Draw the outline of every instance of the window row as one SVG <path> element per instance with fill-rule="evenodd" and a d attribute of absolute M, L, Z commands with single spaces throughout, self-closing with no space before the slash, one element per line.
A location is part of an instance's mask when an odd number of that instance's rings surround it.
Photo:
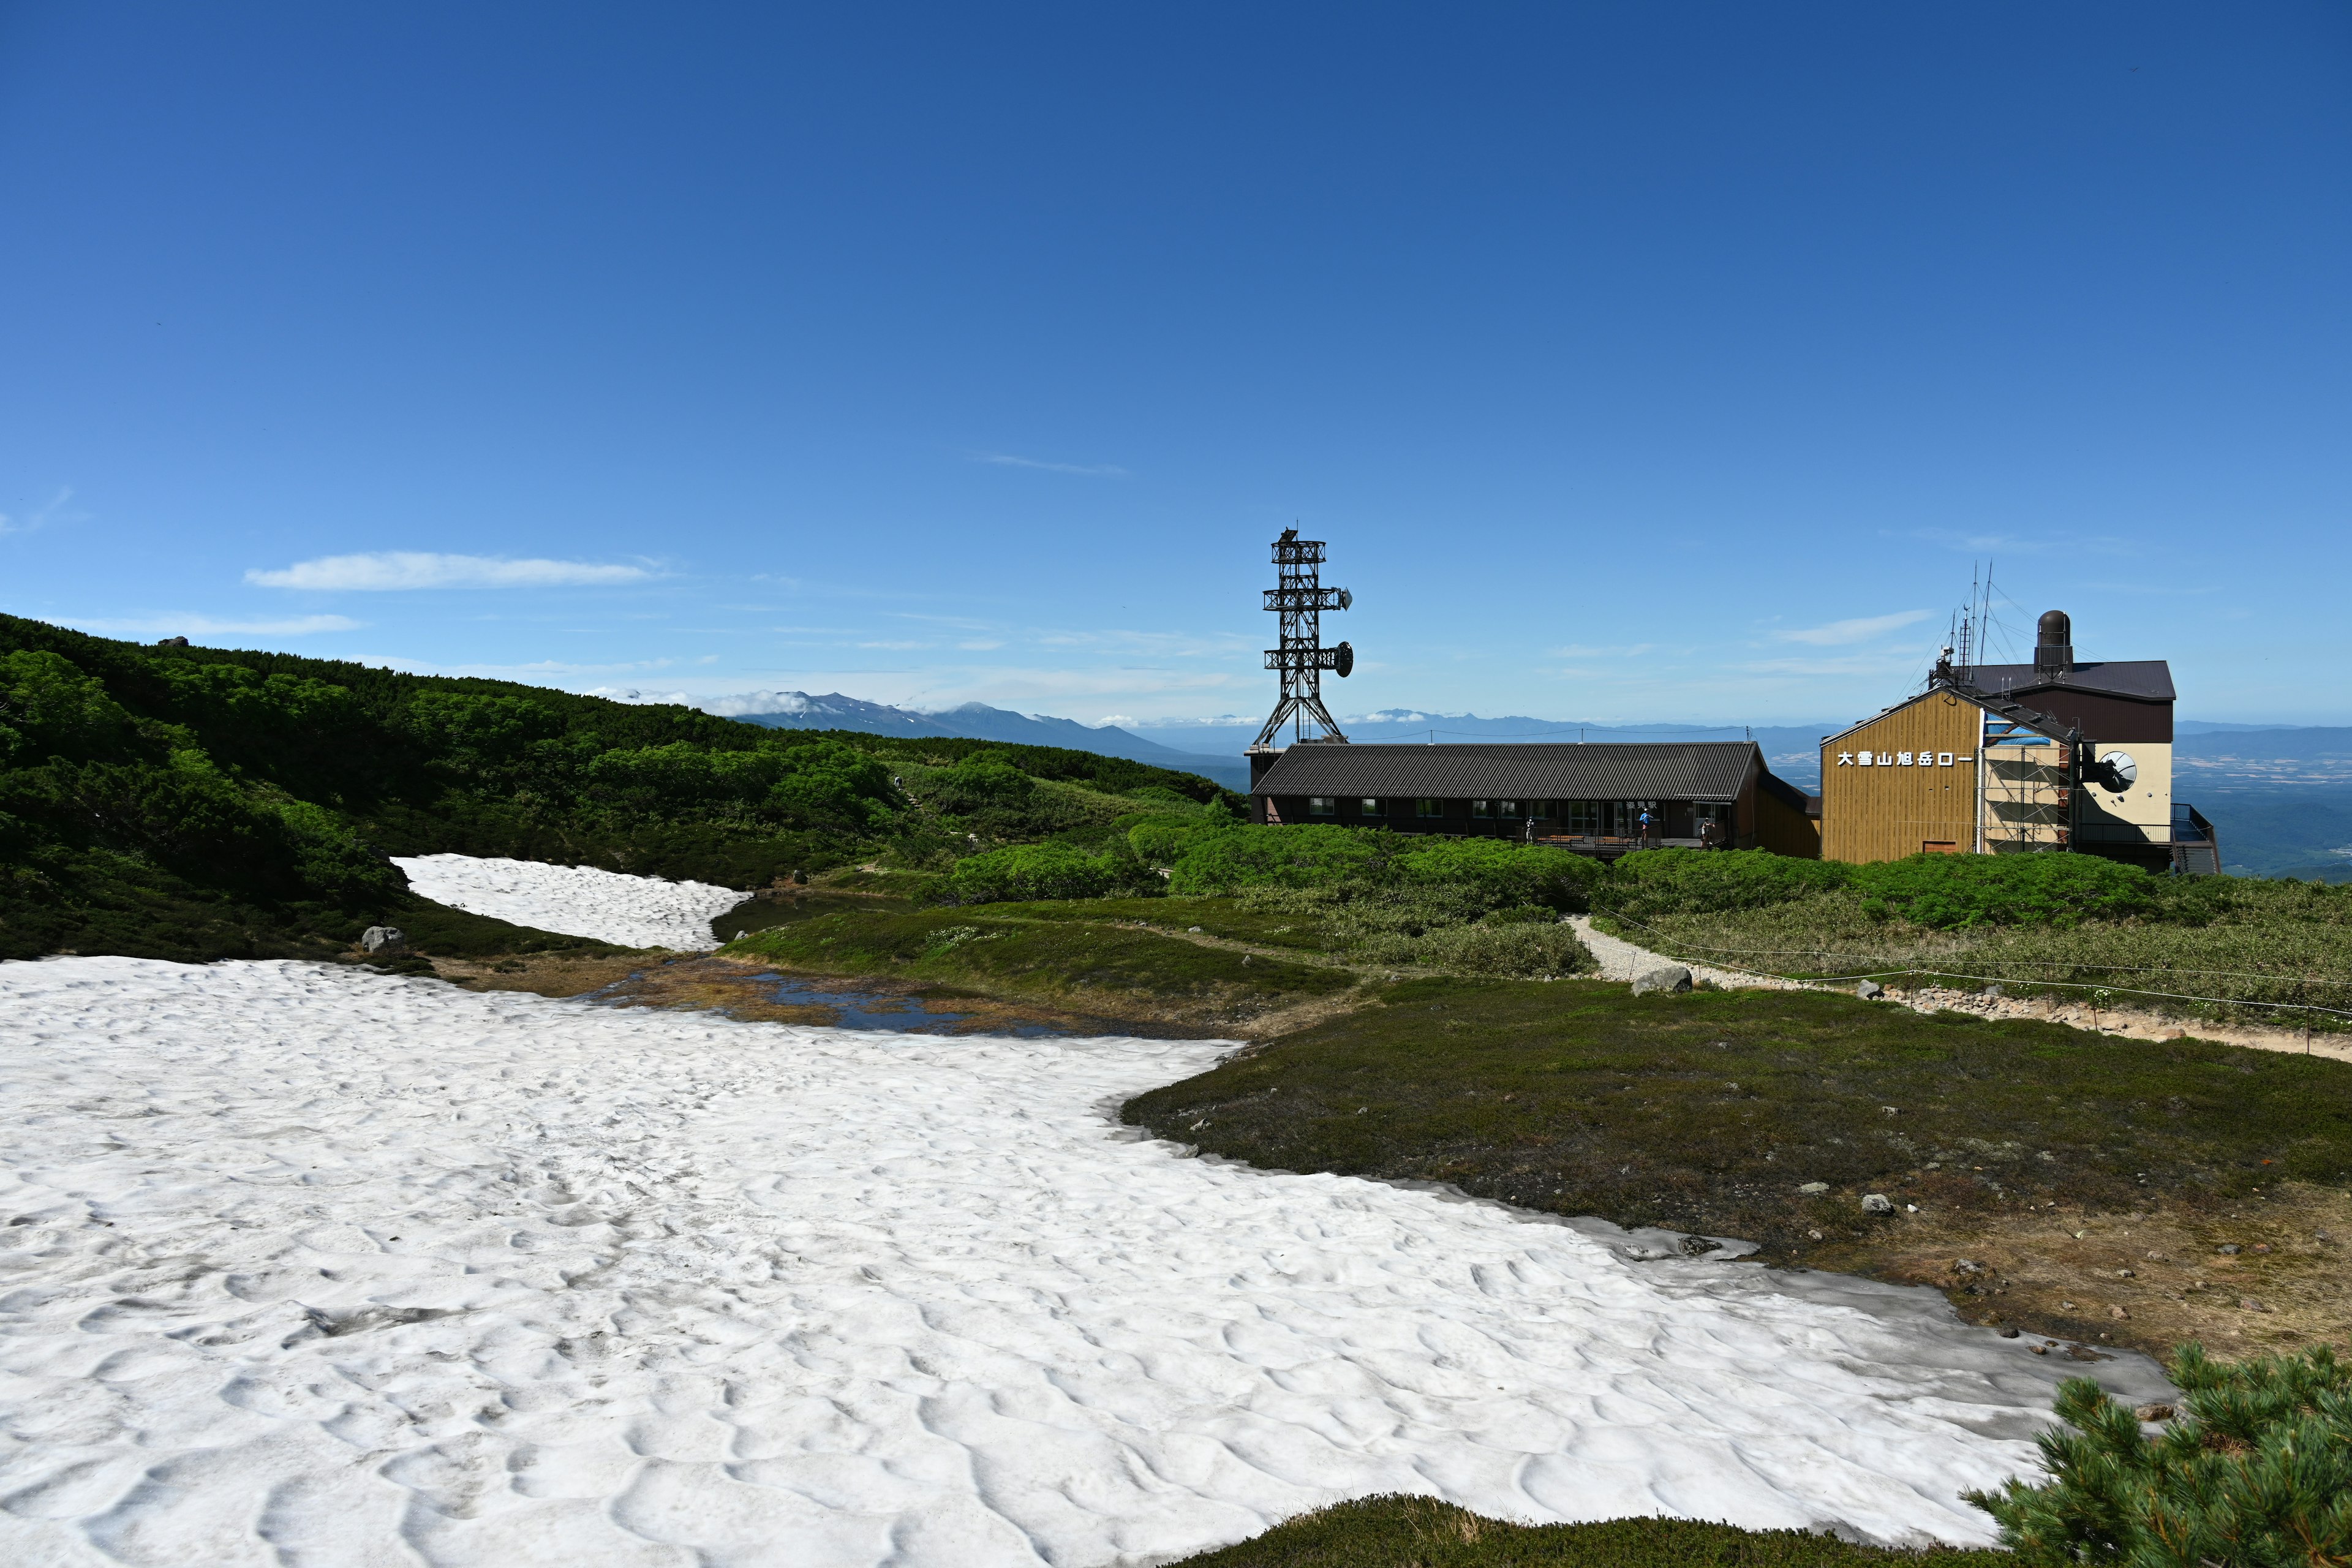
<path fill-rule="evenodd" d="M 1465 814 L 1473 819 L 1504 822 L 1537 822 L 1555 824 L 1568 833 L 1597 836 L 1638 834 L 1646 828 L 1654 833 L 1663 825 L 1660 803 L 1654 800 L 1548 800 L 1476 799 L 1465 802 L 1423 797 L 1408 799 L 1350 797 L 1349 815 L 1366 819 L 1443 819 Z M 1696 824 L 1726 822 L 1728 815 L 1727 805 L 1704 802 L 1688 805 Z M 1308 797 L 1307 813 L 1310 817 L 1335 818 L 1341 815 L 1339 797 Z"/>

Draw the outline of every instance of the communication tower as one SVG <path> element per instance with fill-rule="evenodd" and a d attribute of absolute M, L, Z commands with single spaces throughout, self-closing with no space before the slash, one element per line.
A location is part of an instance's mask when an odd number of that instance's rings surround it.
<path fill-rule="evenodd" d="M 1296 527 L 1286 530 L 1273 546 L 1273 560 L 1278 569 L 1278 585 L 1265 592 L 1265 610 L 1279 615 L 1279 648 L 1266 650 L 1266 668 L 1280 672 L 1279 701 L 1246 753 L 1258 760 L 1279 751 L 1274 741 L 1286 720 L 1293 723 L 1296 741 L 1345 743 L 1346 740 L 1318 695 L 1320 673 L 1328 669 L 1345 679 L 1355 663 L 1351 647 L 1345 641 L 1328 650 L 1319 644 L 1319 615 L 1326 610 L 1347 610 L 1353 600 L 1348 589 L 1321 587 L 1318 569 L 1324 559 L 1325 542 L 1299 540 Z"/>

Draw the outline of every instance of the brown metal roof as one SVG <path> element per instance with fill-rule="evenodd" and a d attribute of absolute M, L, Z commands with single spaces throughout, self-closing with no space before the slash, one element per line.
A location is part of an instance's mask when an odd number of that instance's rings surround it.
<path fill-rule="evenodd" d="M 1258 795 L 1399 798 L 1628 799 L 1727 800 L 1737 799 L 1751 768 L 1762 768 L 1760 751 L 1750 742 L 1556 744 L 1470 743 L 1439 745 L 1308 743 L 1290 746 L 1252 789 Z"/>
<path fill-rule="evenodd" d="M 2146 660 L 2078 664 L 2062 675 L 2044 672 L 2031 664 L 1978 666 L 1959 673 L 1971 684 L 1989 693 L 2025 700 L 2037 690 L 2072 689 L 2152 701 L 2171 702 L 2177 700 L 2167 660 Z"/>

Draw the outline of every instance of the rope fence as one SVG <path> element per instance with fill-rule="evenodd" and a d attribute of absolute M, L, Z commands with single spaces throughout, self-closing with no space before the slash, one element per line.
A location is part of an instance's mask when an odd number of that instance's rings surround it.
<path fill-rule="evenodd" d="M 2221 1005 L 2315 1014 L 2352 1021 L 2352 1008 L 2158 991 L 2113 984 L 1998 975 L 1984 975 L 1913 965 L 1843 975 L 1790 974 L 1743 965 L 1726 965 L 1792 984 L 1830 985 L 1912 976 L 1932 979 L 1973 981 L 1982 984 L 2006 984 L 2084 990 L 2104 995 L 2123 995 L 2208 1003 Z M 1730 954 L 1756 953 L 1834 958 L 1853 955 L 1832 950 L 1724 948 L 1673 937 L 1633 917 L 1603 912 L 1603 918 L 1640 928 L 1671 945 L 1700 952 Z M 2299 978 L 2249 972 L 2177 971 L 2156 965 L 2075 964 L 2026 961 L 2030 966 L 2158 973 L 2191 973 L 2280 980 Z M 2341 985 L 2350 982 L 2312 977 L 2300 983 Z"/>

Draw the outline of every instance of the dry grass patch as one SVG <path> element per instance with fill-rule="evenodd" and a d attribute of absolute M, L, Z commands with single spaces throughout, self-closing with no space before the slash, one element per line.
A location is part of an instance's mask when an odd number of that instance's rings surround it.
<path fill-rule="evenodd" d="M 1994 1217 L 1951 1214 L 1906 1217 L 1870 1237 L 1823 1249 L 1808 1262 L 1941 1289 L 1969 1321 L 2029 1327 L 2043 1334 L 2117 1344 L 2162 1356 L 2192 1339 L 2230 1358 L 2324 1343 L 2352 1344 L 2352 1194 L 2293 1183 L 2211 1210 L 2167 1205 L 2126 1212 L 2049 1211 Z"/>

